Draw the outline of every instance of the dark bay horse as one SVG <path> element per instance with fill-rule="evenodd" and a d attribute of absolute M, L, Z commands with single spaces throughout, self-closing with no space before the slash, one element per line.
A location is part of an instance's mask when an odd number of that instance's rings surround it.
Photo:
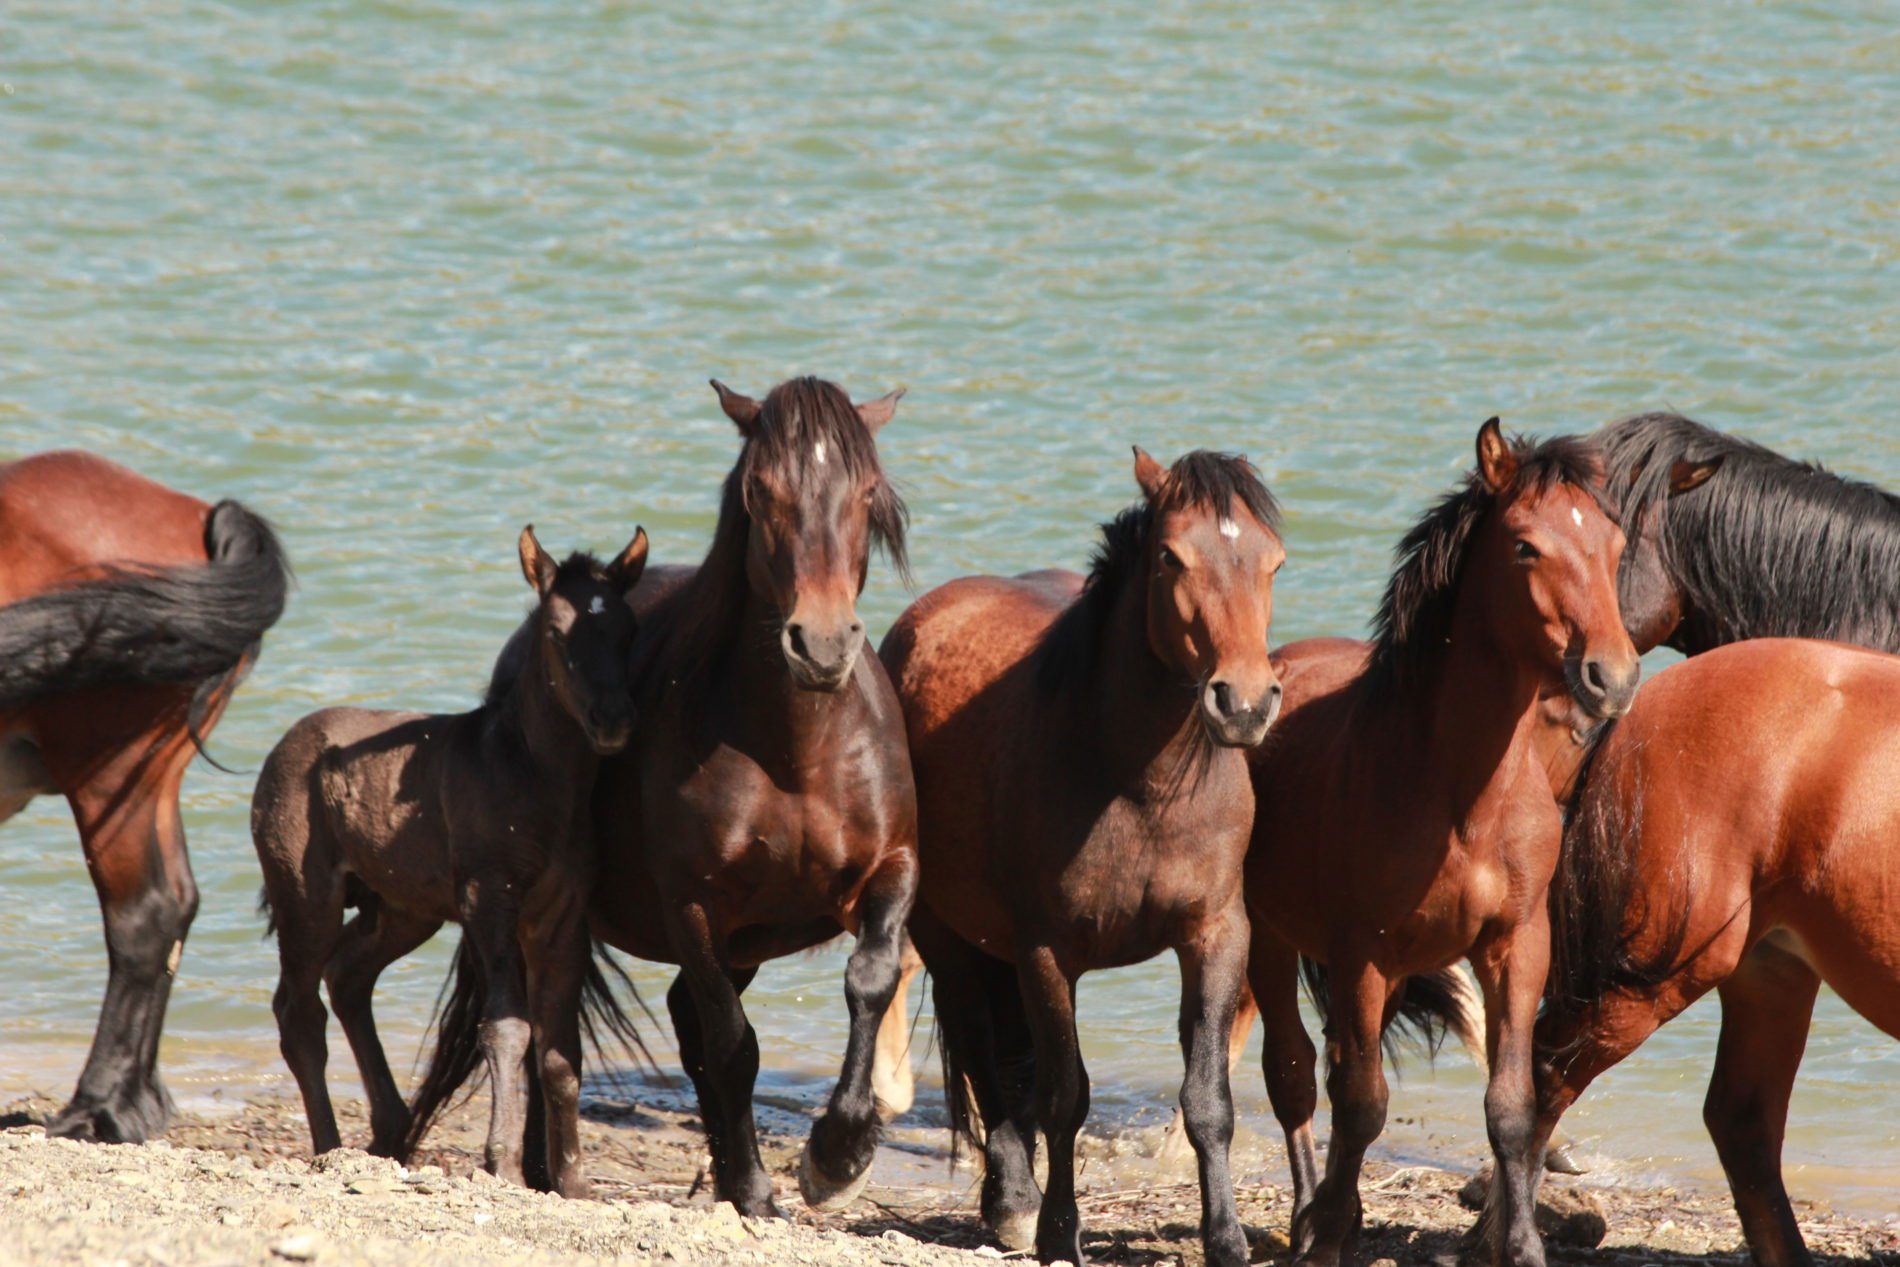
<path fill-rule="evenodd" d="M 171 986 L 198 902 L 178 804 L 181 780 L 285 605 L 290 571 L 274 534 L 263 520 L 233 500 L 209 505 L 89 453 L 46 453 L 0 466 L 0 811 L 3 821 L 40 793 L 60 793 L 71 806 L 104 917 L 110 973 L 94 1043 L 72 1100 L 47 1127 L 56 1136 L 135 1143 L 164 1132 L 171 1103 L 156 1074 L 157 1049 Z"/>
<path fill-rule="evenodd" d="M 458 962 L 486 983 L 484 1011 L 461 1013 L 462 1026 L 477 1030 L 494 1097 L 486 1159 L 490 1173 L 521 1183 L 527 1090 L 519 1075 L 531 1054 L 546 1109 L 546 1157 L 552 1187 L 568 1197 L 587 1195 L 588 1184 L 579 1167 L 580 1005 L 591 956 L 587 919 L 593 845 L 591 805 L 597 758 L 623 749 L 633 727 L 628 672 L 637 622 L 625 599 L 642 574 L 648 549 L 643 531 L 609 564 L 578 552 L 557 567 L 529 527 L 519 537 L 520 565 L 538 600 L 528 622 L 527 663 L 475 711 L 452 716 L 337 707 L 308 714 L 286 733 L 264 764 L 253 798 L 252 827 L 282 970 L 274 1002 L 284 1058 L 299 1082 L 317 1154 L 342 1144 L 325 1082 L 327 1020 L 318 988 L 324 982 L 358 1063 L 370 1103 L 373 1154 L 408 1157 L 430 1124 L 428 1113 L 411 1119 L 389 1069 L 370 1008 L 381 971 L 454 921 L 464 928 Z M 445 1036 L 459 1031 L 454 1013 L 442 1023 Z"/>
<path fill-rule="evenodd" d="M 1890 899 L 1900 868 L 1900 658 L 1832 643 L 1766 638 L 1711 650 L 1659 673 L 1597 747 L 1568 834 L 1553 906 L 1558 939 L 1549 1006 L 1538 1028 L 1539 1138 L 1593 1081 L 1710 988 L 1721 994 L 1722 1026 L 1703 1114 L 1732 1189 L 1750 1251 L 1766 1267 L 1805 1267 L 1810 1261 L 1783 1184 L 1780 1157 L 1790 1096 L 1822 980 L 1871 1023 L 1900 1038 L 1900 912 Z"/>
<path fill-rule="evenodd" d="M 1623 534 L 1599 503 L 1600 460 L 1581 440 L 1507 441 L 1493 418 L 1478 433 L 1476 471 L 1404 538 L 1370 646 L 1336 639 L 1290 644 L 1275 658 L 1287 695 L 1280 731 L 1250 761 L 1258 804 L 1245 886 L 1254 933 L 1249 976 L 1265 1022 L 1267 1090 L 1287 1138 L 1295 1185 L 1294 1244 L 1301 1263 L 1337 1263 L 1346 1255 L 1362 1214 L 1356 1185 L 1365 1150 L 1384 1127 L 1387 1100 L 1380 1041 L 1395 1013 L 1429 1007 L 1415 980 L 1465 958 L 1475 970 L 1489 1013 L 1486 1119 L 1502 1183 L 1493 1252 L 1513 1264 L 1538 1265 L 1544 1256 L 1533 1220 L 1531 1037 L 1549 952 L 1545 897 L 1561 840 L 1561 815 L 1536 749 L 1539 696 L 1563 688 L 1592 716 L 1611 717 L 1629 705 L 1641 667 L 1618 613 L 1615 585 Z M 1318 1178 L 1312 1136 L 1315 1052 L 1297 1010 L 1300 955 L 1326 967 L 1327 1086 L 1334 1114 L 1325 1178 Z"/>
<path fill-rule="evenodd" d="M 641 623 L 634 664 L 638 732 L 626 752 L 602 764 L 595 802 L 598 876 L 592 914 L 595 933 L 629 954 L 682 967 L 668 997 L 683 1061 L 697 1090 L 714 1162 L 716 1195 L 751 1216 L 775 1211 L 773 1188 L 759 1158 L 751 1104 L 759 1044 L 739 998 L 760 964 L 852 932 L 858 940 L 844 973 L 850 1032 L 840 1080 L 806 1147 L 799 1180 L 807 1203 L 825 1209 L 850 1201 L 863 1186 L 881 1130 L 870 1079 L 875 1035 L 898 978 L 901 936 L 916 886 L 916 803 L 901 713 L 881 663 L 861 653 L 865 634 L 855 609 L 876 543 L 903 569 L 906 513 L 878 458 L 874 435 L 892 418 L 899 393 L 857 406 L 835 384 L 805 377 L 781 383 L 761 402 L 713 384 L 744 445 L 725 483 L 712 545 L 699 568 L 654 568 L 632 598 Z M 480 983 L 458 971 L 452 1008 Z M 419 1102 L 454 1089 L 431 1073 Z"/>
<path fill-rule="evenodd" d="M 1009 1248 L 1035 1247 L 1042 1261 L 1083 1262 L 1074 1189 L 1074 1140 L 1086 1116 L 1090 1091 L 1077 1043 L 1074 989 L 1081 973 L 1175 952 L 1184 977 L 1179 1025 L 1188 1071 L 1180 1095 L 1201 1175 L 1204 1244 L 1210 1263 L 1245 1264 L 1248 1254 L 1227 1165 L 1233 1118 L 1225 1046 L 1244 972 L 1247 930 L 1240 875 L 1254 803 L 1240 749 L 1260 743 L 1279 710 L 1280 690 L 1267 652 L 1273 578 L 1284 559 L 1273 499 L 1245 459 L 1196 451 L 1167 469 L 1136 449 L 1136 474 L 1144 499 L 1107 525 L 1089 579 L 1060 571 L 956 580 L 921 597 L 897 621 L 880 650 L 905 708 L 921 813 L 922 888 L 911 934 L 932 973 L 953 1124 L 972 1139 L 966 1077 L 984 1128 L 983 1219 Z M 1049 1142 L 1048 1189 L 1039 1197 L 1032 1174 L 1037 1125 Z"/>

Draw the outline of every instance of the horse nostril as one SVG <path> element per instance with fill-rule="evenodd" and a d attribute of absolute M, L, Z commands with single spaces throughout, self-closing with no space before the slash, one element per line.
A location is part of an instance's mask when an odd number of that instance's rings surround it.
<path fill-rule="evenodd" d="M 1601 660 L 1590 659 L 1585 661 L 1582 667 L 1582 676 L 1584 683 L 1591 693 L 1600 696 L 1608 696 L 1609 689 Z"/>
<path fill-rule="evenodd" d="M 853 637 L 861 636 L 864 631 L 864 627 L 862 623 L 858 621 L 852 621 L 847 628 L 847 635 Z"/>
<path fill-rule="evenodd" d="M 1213 683 L 1211 687 L 1217 712 L 1223 717 L 1231 717 L 1236 710 L 1231 687 L 1226 682 L 1218 681 Z"/>
<path fill-rule="evenodd" d="M 791 623 L 786 626 L 786 635 L 791 649 L 795 655 L 802 659 L 809 659 L 810 656 L 805 637 L 803 626 L 797 623 Z"/>

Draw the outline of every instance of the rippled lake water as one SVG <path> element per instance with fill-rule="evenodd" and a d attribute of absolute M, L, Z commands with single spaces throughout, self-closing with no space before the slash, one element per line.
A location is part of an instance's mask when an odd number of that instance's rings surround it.
<path fill-rule="evenodd" d="M 696 558 L 736 443 L 704 380 L 760 391 L 791 372 L 821 372 L 863 396 L 911 388 L 881 447 L 911 500 L 919 586 L 967 572 L 1081 564 L 1098 523 L 1133 496 L 1127 445 L 1244 449 L 1290 510 L 1276 637 L 1363 632 L 1398 535 L 1467 462 L 1475 426 L 1490 413 L 1537 432 L 1585 429 L 1625 412 L 1669 405 L 1855 474 L 1899 485 L 1900 39 L 1884 4 L 1758 6 L 1104 3 L 1062 13 L 977 3 L 494 4 L 136 0 L 104 7 L 12 0 L 0 13 L 0 456 L 83 444 L 204 497 L 239 496 L 276 519 L 301 576 L 295 601 L 214 741 L 225 763 L 252 770 L 290 721 L 323 703 L 467 708 L 524 604 L 512 539 L 529 518 L 550 546 L 614 546 L 644 522 L 663 561 Z M 163 1067 L 185 1100 L 289 1084 L 278 1065 L 246 812 L 251 780 L 197 769 L 184 806 L 203 898 L 168 1024 Z M 0 832 L 0 1093 L 71 1090 L 105 976 L 98 918 L 65 807 L 43 799 Z M 1787 1145 L 1796 1192 L 1887 1213 L 1894 1181 L 1900 1050 L 1824 998 Z M 1588 1148 L 1636 1169 L 1720 1181 L 1699 1116 L 1715 1018 L 1699 1007 L 1599 1086 L 1570 1121 Z M 1082 1027 L 1104 1121 L 1162 1120 L 1178 1078 L 1172 969 L 1158 962 L 1085 982 Z M 843 1045 L 839 955 L 771 966 L 749 996 L 780 1085 L 815 1096 Z M 1476 1079 L 1452 1057 L 1398 1085 L 1387 1151 L 1474 1156 L 1483 1148 Z M 446 939 L 388 974 L 381 1011 L 393 1051 L 414 1046 L 446 960 Z M 1275 1134 L 1254 1067 L 1238 1081 L 1245 1141 Z M 876 571 L 864 606 L 875 633 L 908 601 L 889 570 Z"/>

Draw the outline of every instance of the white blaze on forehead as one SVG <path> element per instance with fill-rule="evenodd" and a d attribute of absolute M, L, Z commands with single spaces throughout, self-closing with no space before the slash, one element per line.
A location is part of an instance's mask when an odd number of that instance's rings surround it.
<path fill-rule="evenodd" d="M 814 447 L 814 458 L 816 463 L 821 466 L 825 465 L 827 460 L 826 444 L 822 441 L 817 441 Z"/>
<path fill-rule="evenodd" d="M 1223 537 L 1231 540 L 1236 539 L 1240 536 L 1240 529 L 1236 521 L 1229 517 L 1224 516 L 1219 519 L 1218 530 Z"/>
<path fill-rule="evenodd" d="M 606 610 L 604 597 L 597 595 L 592 598 L 589 607 L 589 614 L 596 615 L 602 614 Z"/>
<path fill-rule="evenodd" d="M 1582 527 L 1584 523 L 1584 519 L 1580 509 L 1573 506 L 1571 513 L 1572 520 L 1578 527 Z"/>

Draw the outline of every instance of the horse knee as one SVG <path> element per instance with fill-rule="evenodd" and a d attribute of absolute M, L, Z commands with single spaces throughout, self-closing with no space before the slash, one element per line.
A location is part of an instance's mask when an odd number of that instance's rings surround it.
<path fill-rule="evenodd" d="M 490 1063 L 500 1068 L 518 1068 L 525 1059 L 532 1040 L 531 1027 L 525 1019 L 514 1017 L 487 1020 L 481 1027 L 481 1038 L 483 1050 Z"/>
<path fill-rule="evenodd" d="M 848 958 L 845 974 L 845 990 L 849 1009 L 854 1015 L 871 1014 L 881 1018 L 895 994 L 901 969 L 899 947 L 894 943 L 888 946 L 861 947 Z"/>

